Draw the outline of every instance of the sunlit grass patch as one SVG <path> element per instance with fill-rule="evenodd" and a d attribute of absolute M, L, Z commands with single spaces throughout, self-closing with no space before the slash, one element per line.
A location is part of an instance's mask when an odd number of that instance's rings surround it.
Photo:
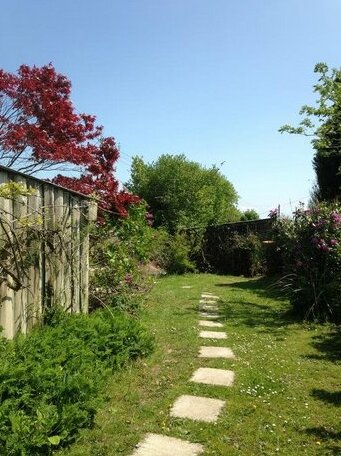
<path fill-rule="evenodd" d="M 340 333 L 335 326 L 298 323 L 289 315 L 287 302 L 276 295 L 268 280 L 208 275 L 190 275 L 178 277 L 167 277 L 159 280 L 149 297 L 143 315 L 143 323 L 156 338 L 156 350 L 150 357 L 113 377 L 107 388 L 108 402 L 98 415 L 95 429 L 84 432 L 80 442 L 62 454 L 70 456 L 130 455 L 134 447 L 147 432 L 159 433 L 201 443 L 205 446 L 204 456 L 299 455 L 336 455 L 341 453 L 339 409 L 340 401 Z M 204 423 L 169 417 L 169 411 L 176 399 L 184 394 L 210 397 L 225 400 L 227 404 L 216 423 Z M 198 306 L 202 290 L 219 296 L 222 313 L 221 321 L 228 336 L 226 340 L 206 342 L 198 337 Z M 233 370 L 236 374 L 234 386 L 226 387 L 196 384 L 188 381 L 198 367 L 210 367 Z M 198 359 L 199 345 L 230 346 L 237 359 Z"/>

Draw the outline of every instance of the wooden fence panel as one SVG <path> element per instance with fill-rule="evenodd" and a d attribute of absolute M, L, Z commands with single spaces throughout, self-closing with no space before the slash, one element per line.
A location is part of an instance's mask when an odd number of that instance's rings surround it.
<path fill-rule="evenodd" d="M 2 279 L 0 287 L 0 324 L 3 328 L 3 335 L 8 338 L 13 338 L 15 333 L 14 330 L 14 292 Z M 0 248 L 2 249 L 5 243 L 7 235 L 4 233 L 8 233 L 9 238 L 11 236 L 7 229 L 7 222 L 11 225 L 13 217 L 13 208 L 12 201 L 4 198 L 0 198 L 0 215 L 1 219 L 0 236 Z M 0 185 L 8 183 L 9 177 L 7 173 L 0 173 Z M 1 272 L 2 276 L 10 282 L 11 278 L 2 270 Z M 5 255 L 4 251 L 1 255 Z"/>
<path fill-rule="evenodd" d="M 53 247 L 54 265 L 53 264 L 54 271 L 55 289 L 59 291 L 57 296 L 55 296 L 55 299 L 59 304 L 64 306 L 66 298 L 65 296 L 64 281 L 64 275 L 63 271 L 64 267 L 64 263 L 66 260 L 64 249 L 62 244 L 55 238 Z M 54 194 L 54 213 L 55 217 L 54 222 L 54 228 L 57 230 L 61 229 L 63 233 L 64 209 L 64 191 L 61 189 L 55 189 Z M 56 232 L 56 236 L 58 236 Z"/>
<path fill-rule="evenodd" d="M 0 223 L 0 324 L 4 329 L 4 335 L 12 339 L 18 331 L 27 332 L 40 319 L 44 306 L 62 305 L 68 312 L 88 312 L 89 246 L 89 223 L 95 219 L 96 205 L 87 197 L 46 182 L 0 166 L 0 186 L 12 181 L 21 184 L 21 188 L 30 190 L 14 198 L 0 197 L 0 219 L 4 219 L 9 229 L 5 230 Z M 15 291 L 12 286 L 13 279 L 3 272 L 2 255 L 6 255 L 4 242 L 13 236 L 13 242 L 20 239 L 26 247 L 25 257 L 21 265 L 25 271 L 20 277 L 21 286 Z M 16 273 L 15 264 L 16 256 L 13 252 L 13 267 Z M 20 252 L 16 254 L 22 259 Z"/>
<path fill-rule="evenodd" d="M 81 205 L 79 201 L 73 198 L 71 200 L 71 215 L 72 219 L 71 230 L 71 248 L 72 270 L 72 312 L 79 312 L 81 307 L 80 302 L 80 247 L 80 215 Z"/>
<path fill-rule="evenodd" d="M 14 293 L 14 332 L 16 333 L 20 331 L 26 334 L 27 330 L 28 310 L 29 311 L 27 303 L 28 299 L 28 271 L 26 271 L 26 275 L 22 277 L 23 287 Z M 13 225 L 14 233 L 18 233 L 22 231 L 27 217 L 27 204 L 28 206 L 27 196 L 18 196 L 13 202 L 13 216 L 14 220 Z M 27 189 L 26 181 L 20 176 L 14 175 L 12 178 L 14 182 L 22 184 L 25 189 Z"/>
<path fill-rule="evenodd" d="M 32 248 L 33 254 L 32 263 L 29 268 L 28 273 L 28 286 L 27 290 L 28 294 L 27 299 L 28 316 L 27 323 L 27 331 L 29 331 L 40 319 L 42 312 L 42 302 L 43 298 L 42 293 L 42 276 L 41 272 L 42 260 L 41 243 L 40 239 L 32 239 Z M 42 186 L 35 182 L 31 182 L 30 187 L 34 189 L 34 194 L 27 196 L 27 214 L 28 212 L 27 221 L 28 225 L 35 224 L 42 229 L 43 221 L 41 214 L 42 198 Z"/>
<path fill-rule="evenodd" d="M 88 229 L 89 221 L 94 221 L 97 217 L 97 205 L 92 201 L 84 202 L 80 215 L 80 273 L 81 277 L 80 284 L 80 296 L 81 312 L 88 313 L 89 293 L 89 287 L 85 285 L 89 283 L 89 250 L 90 250 Z"/>
<path fill-rule="evenodd" d="M 64 268 L 65 292 L 65 296 L 64 307 L 68 312 L 72 312 L 73 286 L 72 259 L 72 248 L 71 244 L 72 224 L 72 215 L 71 200 L 70 195 L 64 194 L 64 205 L 65 211 L 64 218 L 63 231 L 65 238 L 67 241 L 64 246 L 65 261 Z"/>

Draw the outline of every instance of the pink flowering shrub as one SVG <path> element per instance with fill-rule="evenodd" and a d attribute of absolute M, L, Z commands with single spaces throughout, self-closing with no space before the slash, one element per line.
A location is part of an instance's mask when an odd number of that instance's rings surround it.
<path fill-rule="evenodd" d="M 306 319 L 330 320 L 337 322 L 341 321 L 341 203 L 321 204 L 305 211 L 303 205 L 295 211 L 292 219 L 278 219 L 274 225 L 277 247 L 282 256 L 285 274 L 281 282 L 290 299 L 296 313 Z"/>

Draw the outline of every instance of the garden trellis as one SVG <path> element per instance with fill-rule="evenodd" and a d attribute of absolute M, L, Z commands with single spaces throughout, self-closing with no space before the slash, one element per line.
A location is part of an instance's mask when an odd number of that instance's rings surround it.
<path fill-rule="evenodd" d="M 40 319 L 44 306 L 61 305 L 68 312 L 88 312 L 89 260 L 89 230 L 90 222 L 96 220 L 97 206 L 93 199 L 42 180 L 0 166 L 0 324 L 3 328 L 5 337 L 13 338 L 18 331 L 25 333 Z"/>

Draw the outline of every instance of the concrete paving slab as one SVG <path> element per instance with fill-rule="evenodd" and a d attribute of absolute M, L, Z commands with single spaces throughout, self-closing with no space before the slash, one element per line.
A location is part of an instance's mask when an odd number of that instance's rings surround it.
<path fill-rule="evenodd" d="M 215 300 L 200 300 L 199 303 L 200 304 L 208 305 L 209 304 L 217 304 L 217 301 Z"/>
<path fill-rule="evenodd" d="M 201 305 L 199 306 L 200 310 L 207 311 L 217 311 L 220 309 L 216 306 L 208 305 Z"/>
<path fill-rule="evenodd" d="M 194 420 L 209 422 L 216 422 L 218 418 L 219 414 L 221 410 L 225 405 L 225 401 L 210 398 L 186 395 L 182 395 L 175 402 L 170 412 L 171 416 L 179 418 L 186 418 Z"/>
<path fill-rule="evenodd" d="M 201 312 L 205 313 L 209 315 L 210 314 L 218 314 L 219 310 L 218 308 L 217 310 L 211 309 L 203 308 L 203 306 L 199 306 L 199 312 Z"/>
<path fill-rule="evenodd" d="M 235 356 L 233 352 L 230 348 L 225 347 L 209 346 L 201 346 L 200 348 L 199 357 L 204 358 L 218 358 L 235 359 Z"/>
<path fill-rule="evenodd" d="M 217 319 L 221 318 L 221 315 L 208 313 L 209 312 L 199 312 L 199 315 L 200 317 L 204 317 L 208 319 Z"/>
<path fill-rule="evenodd" d="M 211 331 L 200 331 L 199 333 L 199 337 L 203 338 L 216 339 L 227 339 L 227 335 L 225 332 Z"/>
<path fill-rule="evenodd" d="M 193 382 L 207 384 L 221 386 L 232 386 L 234 381 L 234 372 L 229 370 L 218 369 L 212 368 L 200 368 L 196 370 L 190 380 Z"/>
<path fill-rule="evenodd" d="M 199 326 L 208 327 L 220 327 L 218 328 L 225 326 L 221 323 L 208 320 L 199 320 Z"/>
<path fill-rule="evenodd" d="M 142 442 L 138 444 L 137 448 L 131 456 L 196 456 L 200 454 L 204 451 L 204 447 L 200 444 L 195 444 L 181 439 L 155 434 L 147 434 L 145 438 Z"/>
<path fill-rule="evenodd" d="M 216 296 L 212 294 L 206 293 L 202 293 L 201 296 L 202 298 L 213 299 L 217 300 L 221 298 L 218 296 Z"/>

